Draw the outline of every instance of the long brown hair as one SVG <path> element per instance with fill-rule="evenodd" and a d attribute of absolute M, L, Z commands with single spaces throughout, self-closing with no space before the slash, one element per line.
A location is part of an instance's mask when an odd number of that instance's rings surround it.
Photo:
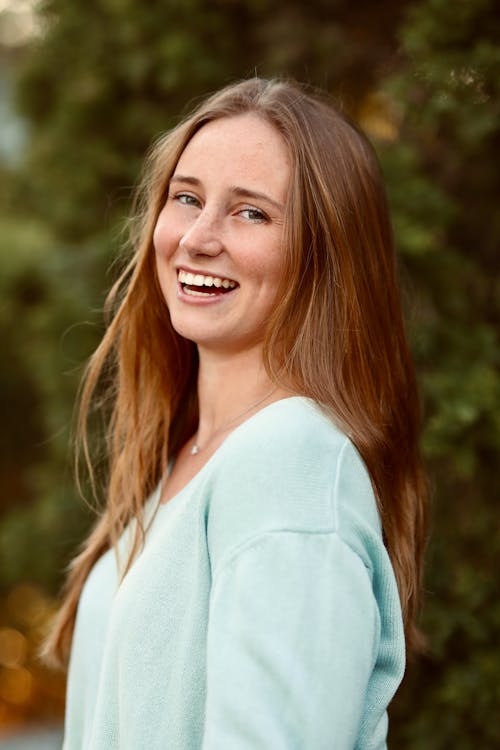
<path fill-rule="evenodd" d="M 85 435 L 89 415 L 98 390 L 101 405 L 103 382 L 110 384 L 106 391 L 111 410 L 107 430 L 108 477 L 104 509 L 79 555 L 72 562 L 65 590 L 65 598 L 44 651 L 54 662 L 65 663 L 69 650 L 78 600 L 84 583 L 97 558 L 116 543 L 128 522 L 137 518 L 135 538 L 125 572 L 144 540 L 140 514 L 145 500 L 162 477 L 168 460 L 194 432 L 197 416 L 196 382 L 197 348 L 174 332 L 156 275 L 152 233 L 178 159 L 191 137 L 205 124 L 219 118 L 254 112 L 278 129 L 289 147 L 293 170 L 285 217 L 285 267 L 277 304 L 267 330 L 264 347 L 264 361 L 272 380 L 319 402 L 353 440 L 369 471 L 380 511 L 385 541 L 398 583 L 409 648 L 419 645 L 419 633 L 415 623 L 419 600 L 426 522 L 426 483 L 419 456 L 420 413 L 416 382 L 403 324 L 393 239 L 386 198 L 376 156 L 367 139 L 351 121 L 330 103 L 291 81 L 252 79 L 229 86 L 212 96 L 152 148 L 136 200 L 131 236 L 134 255 L 108 296 L 109 326 L 87 369 L 80 400 L 79 431 L 91 476 L 92 462 Z"/>

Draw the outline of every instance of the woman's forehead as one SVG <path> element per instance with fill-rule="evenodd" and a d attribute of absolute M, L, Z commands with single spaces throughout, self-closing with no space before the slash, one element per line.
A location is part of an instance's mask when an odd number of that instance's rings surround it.
<path fill-rule="evenodd" d="M 254 112 L 240 115 L 221 118 L 208 123 L 195 133 L 182 152 L 175 170 L 175 175 L 183 175 L 197 178 L 202 181 L 225 180 L 243 182 L 248 187 L 255 190 L 266 189 L 278 194 L 279 201 L 284 201 L 288 188 L 290 176 L 290 156 L 288 147 L 283 137 L 275 127 Z"/>

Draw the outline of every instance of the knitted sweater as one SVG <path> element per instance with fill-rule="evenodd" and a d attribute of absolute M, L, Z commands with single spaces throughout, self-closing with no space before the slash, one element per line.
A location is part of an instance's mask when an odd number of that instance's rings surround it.
<path fill-rule="evenodd" d="M 386 747 L 387 707 L 403 676 L 405 651 L 401 612 L 394 574 L 383 542 L 379 516 L 367 471 L 352 443 L 309 398 L 293 397 L 270 404 L 236 428 L 195 477 L 166 505 L 159 504 L 160 487 L 145 504 L 146 543 L 120 585 L 114 551 L 105 552 L 91 571 L 80 598 L 69 668 L 64 750 L 380 750 Z M 124 560 L 134 527 L 132 523 L 119 542 L 119 559 Z"/>

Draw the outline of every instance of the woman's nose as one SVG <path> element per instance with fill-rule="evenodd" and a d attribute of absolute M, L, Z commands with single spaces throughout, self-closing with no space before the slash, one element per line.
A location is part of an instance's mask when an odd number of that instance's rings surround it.
<path fill-rule="evenodd" d="M 212 255 L 217 255 L 222 251 L 224 246 L 222 241 L 220 224 L 216 217 L 210 215 L 202 211 L 196 220 L 184 234 L 180 241 L 180 247 L 185 249 L 191 255 L 205 254 Z"/>

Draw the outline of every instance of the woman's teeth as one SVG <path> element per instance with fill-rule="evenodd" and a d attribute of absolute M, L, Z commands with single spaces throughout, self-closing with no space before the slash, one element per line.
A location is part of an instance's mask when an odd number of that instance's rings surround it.
<path fill-rule="evenodd" d="M 178 280 L 183 286 L 183 291 L 194 296 L 214 296 L 224 291 L 231 290 L 237 286 L 237 282 L 227 278 L 198 274 L 194 274 L 183 270 L 179 270 L 178 275 Z M 191 287 L 214 287 L 221 291 L 203 291 L 200 289 L 194 289 Z"/>

